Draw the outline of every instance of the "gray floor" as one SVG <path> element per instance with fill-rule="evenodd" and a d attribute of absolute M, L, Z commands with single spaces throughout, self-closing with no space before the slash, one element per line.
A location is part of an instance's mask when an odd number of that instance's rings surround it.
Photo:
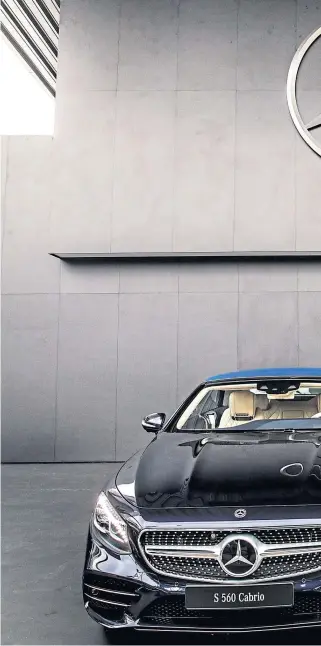
<path fill-rule="evenodd" d="M 103 630 L 88 617 L 83 607 L 81 593 L 81 578 L 88 521 L 93 503 L 103 481 L 117 469 L 117 465 L 65 465 L 4 465 L 2 469 L 2 644 L 66 645 L 77 644 L 106 644 Z M 256 637 L 242 641 L 242 636 L 233 639 L 217 637 L 188 637 L 188 643 L 231 643 L 320 644 L 320 635 L 298 630 L 295 636 L 285 633 Z M 167 634 L 149 636 L 139 633 L 139 640 L 145 643 L 186 643 L 186 638 L 171 637 Z"/>

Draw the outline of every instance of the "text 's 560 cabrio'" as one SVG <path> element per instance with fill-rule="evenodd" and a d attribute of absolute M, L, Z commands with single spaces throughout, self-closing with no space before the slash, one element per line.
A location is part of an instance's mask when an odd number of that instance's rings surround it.
<path fill-rule="evenodd" d="M 144 429 L 156 434 L 150 444 L 123 465 L 116 476 L 100 493 L 90 523 L 83 579 L 84 604 L 89 614 L 118 638 L 125 632 L 127 644 L 130 629 L 225 632 L 319 626 L 321 634 L 321 369 L 290 368 L 246 371 L 217 375 L 200 384 L 167 422 L 163 413 L 149 414 L 143 421 Z"/>

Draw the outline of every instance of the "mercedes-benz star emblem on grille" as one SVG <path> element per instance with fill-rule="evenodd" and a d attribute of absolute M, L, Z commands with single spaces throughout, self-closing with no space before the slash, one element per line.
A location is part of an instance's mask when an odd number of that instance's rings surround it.
<path fill-rule="evenodd" d="M 297 93 L 297 79 L 300 66 L 307 52 L 316 42 L 321 36 L 321 26 L 314 31 L 301 43 L 292 60 L 289 70 L 287 82 L 287 100 L 290 113 L 295 126 L 301 136 L 314 152 L 321 156 L 321 145 L 311 133 L 316 129 L 321 127 L 321 112 L 315 115 L 306 124 L 302 117 L 298 106 Z"/>
<path fill-rule="evenodd" d="M 237 538 L 234 536 L 223 542 L 219 559 L 222 569 L 231 576 L 236 577 L 243 577 L 247 576 L 257 569 L 259 562 L 259 555 L 254 540 L 242 535 Z"/>
<path fill-rule="evenodd" d="M 242 508 L 235 510 L 234 515 L 235 517 L 240 519 L 244 518 L 247 514 L 246 510 Z"/>

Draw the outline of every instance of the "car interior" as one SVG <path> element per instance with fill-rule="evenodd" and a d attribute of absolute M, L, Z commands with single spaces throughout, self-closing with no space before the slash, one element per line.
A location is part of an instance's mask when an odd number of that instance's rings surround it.
<path fill-rule="evenodd" d="M 177 423 L 176 430 L 206 430 L 211 431 L 218 428 L 227 428 L 258 420 L 305 419 L 316 417 L 321 417 L 321 383 L 281 382 L 263 382 L 243 384 L 231 384 L 221 391 L 219 386 L 207 387 L 198 393 L 195 398 L 184 411 Z"/>
<path fill-rule="evenodd" d="M 321 412 L 321 395 L 315 395 L 310 398 L 295 400 L 295 394 L 290 393 L 292 398 L 270 399 L 267 394 L 255 394 L 250 391 L 234 391 L 229 394 L 229 406 L 224 412 L 219 423 L 219 428 L 235 426 L 247 422 L 245 421 L 278 419 L 289 419 L 310 418 Z"/>

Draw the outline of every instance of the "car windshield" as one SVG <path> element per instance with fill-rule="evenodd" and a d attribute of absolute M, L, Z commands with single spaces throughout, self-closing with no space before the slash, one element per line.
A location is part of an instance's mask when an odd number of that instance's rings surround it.
<path fill-rule="evenodd" d="M 186 406 L 176 422 L 174 430 L 178 432 L 217 432 L 256 430 L 264 429 L 269 430 L 291 429 L 292 428 L 306 430 L 321 429 L 321 382 L 310 381 L 300 382 L 296 380 L 273 380 L 268 381 L 246 382 L 223 385 L 205 385 Z"/>

